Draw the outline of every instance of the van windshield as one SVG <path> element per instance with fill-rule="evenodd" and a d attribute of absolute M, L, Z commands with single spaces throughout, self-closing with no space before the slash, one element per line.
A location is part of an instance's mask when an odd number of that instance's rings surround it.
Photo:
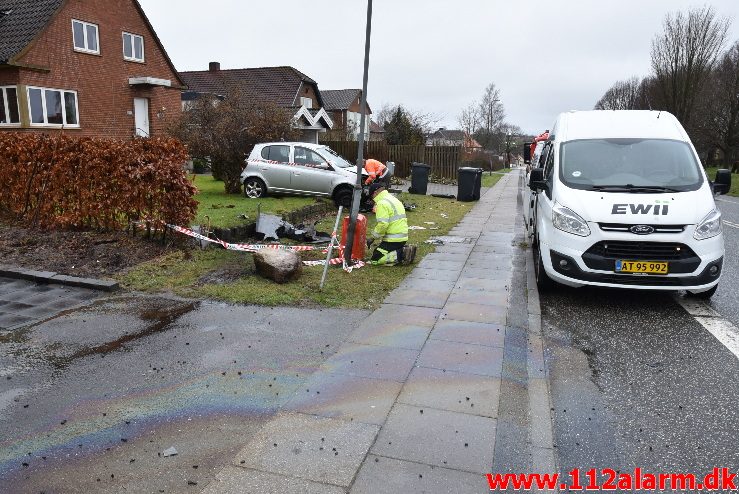
<path fill-rule="evenodd" d="M 560 180 L 566 185 L 572 188 L 608 192 L 677 192 L 698 190 L 703 182 L 703 176 L 690 146 L 686 142 L 660 139 L 591 139 L 566 142 L 561 146 L 560 169 Z"/>
<path fill-rule="evenodd" d="M 354 166 L 342 157 L 332 149 L 324 145 L 323 151 L 327 153 L 327 157 L 332 163 L 334 165 L 339 168 L 350 168 Z"/>

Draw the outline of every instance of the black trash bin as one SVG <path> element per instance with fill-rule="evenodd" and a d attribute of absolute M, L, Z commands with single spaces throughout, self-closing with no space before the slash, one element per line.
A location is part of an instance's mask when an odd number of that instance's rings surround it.
<path fill-rule="evenodd" d="M 413 162 L 411 165 L 411 186 L 409 190 L 410 194 L 426 195 L 427 191 L 430 170 L 431 166 L 426 164 Z"/>
<path fill-rule="evenodd" d="M 463 167 L 458 169 L 458 189 L 457 200 L 464 202 L 476 201 L 480 199 L 480 194 L 483 170 L 481 168 Z"/>

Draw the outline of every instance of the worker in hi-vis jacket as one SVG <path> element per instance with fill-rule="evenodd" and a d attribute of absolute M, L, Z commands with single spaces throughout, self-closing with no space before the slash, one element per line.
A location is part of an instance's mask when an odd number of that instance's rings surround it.
<path fill-rule="evenodd" d="M 416 246 L 408 245 L 408 226 L 405 209 L 402 202 L 387 191 L 384 183 L 376 182 L 370 185 L 369 192 L 375 204 L 376 225 L 372 233 L 372 238 L 368 240 L 367 244 L 370 248 L 375 241 L 380 241 L 371 258 L 371 264 L 378 265 L 395 265 L 400 264 L 405 265 L 410 264 L 415 260 Z"/>

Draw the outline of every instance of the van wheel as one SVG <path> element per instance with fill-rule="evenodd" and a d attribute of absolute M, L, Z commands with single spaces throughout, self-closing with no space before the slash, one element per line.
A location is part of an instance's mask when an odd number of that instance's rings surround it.
<path fill-rule="evenodd" d="M 267 188 L 265 184 L 261 179 L 254 177 L 249 177 L 244 182 L 244 193 L 245 197 L 252 199 L 261 198 L 267 196 Z"/>
<path fill-rule="evenodd" d="M 553 288 L 555 284 L 547 274 L 545 270 L 540 250 L 540 245 L 537 237 L 533 248 L 534 261 L 534 267 L 536 283 L 538 289 L 541 293 L 549 291 Z"/>
<path fill-rule="evenodd" d="M 350 207 L 352 202 L 353 196 L 353 190 L 348 187 L 341 187 L 334 192 L 334 201 L 337 207 L 342 206 L 346 208 Z"/>
<path fill-rule="evenodd" d="M 718 284 L 706 291 L 697 293 L 693 292 L 688 292 L 688 295 L 694 298 L 696 298 L 706 300 L 710 299 L 716 292 L 718 287 Z"/>

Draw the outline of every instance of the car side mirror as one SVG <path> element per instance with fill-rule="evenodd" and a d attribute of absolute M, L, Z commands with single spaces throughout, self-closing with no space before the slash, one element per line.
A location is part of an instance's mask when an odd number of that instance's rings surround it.
<path fill-rule="evenodd" d="M 716 174 L 716 178 L 713 184 L 713 189 L 714 193 L 722 195 L 726 194 L 730 191 L 732 178 L 731 171 L 727 169 L 719 169 Z"/>
<path fill-rule="evenodd" d="M 532 168 L 529 175 L 529 188 L 534 191 L 544 190 L 548 188 L 546 183 L 544 179 L 544 168 Z"/>
<path fill-rule="evenodd" d="M 532 143 L 525 143 L 523 149 L 524 164 L 530 164 L 531 162 L 531 147 Z"/>

